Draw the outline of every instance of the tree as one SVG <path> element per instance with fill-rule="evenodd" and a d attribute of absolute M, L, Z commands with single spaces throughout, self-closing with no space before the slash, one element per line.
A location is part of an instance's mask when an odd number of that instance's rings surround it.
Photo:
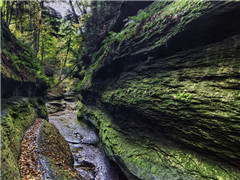
<path fill-rule="evenodd" d="M 69 3 L 72 10 L 73 15 L 75 19 L 75 23 L 79 24 L 79 19 L 78 21 L 79 16 L 77 15 L 74 7 L 72 3 L 72 0 L 69 0 Z"/>
<path fill-rule="evenodd" d="M 77 67 L 78 60 L 85 48 L 83 41 L 84 32 L 84 28 L 87 12 L 87 5 L 71 1 L 66 2 L 70 5 L 67 16 L 63 19 L 61 15 L 54 9 L 47 5 L 49 3 L 42 0 L 36 1 L 3 1 L 2 4 L 1 14 L 3 19 L 8 22 L 9 28 L 12 32 L 24 45 L 31 49 L 36 59 L 40 61 L 42 66 L 47 67 L 53 67 L 56 74 L 65 75 L 72 71 L 73 67 Z"/>
<path fill-rule="evenodd" d="M 44 4 L 43 3 L 45 2 L 41 1 L 40 1 L 38 6 L 38 4 L 34 4 L 34 9 L 35 15 L 34 24 L 33 41 L 35 53 L 37 56 L 39 49 L 39 41 L 41 29 L 42 19 L 42 12 Z"/>

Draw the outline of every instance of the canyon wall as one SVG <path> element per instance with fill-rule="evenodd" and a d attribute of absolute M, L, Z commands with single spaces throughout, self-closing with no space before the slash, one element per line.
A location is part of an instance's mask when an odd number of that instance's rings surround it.
<path fill-rule="evenodd" d="M 100 41 L 96 37 L 95 46 L 88 46 L 89 50 L 83 58 L 84 63 L 79 72 L 78 76 L 81 80 L 80 84 L 82 100 L 79 106 L 79 120 L 86 121 L 93 124 L 98 131 L 106 152 L 113 160 L 119 164 L 129 179 L 235 179 L 239 178 L 240 120 L 240 68 L 240 4 L 236 2 L 201 2 L 183 1 L 169 2 L 164 1 L 147 4 L 145 8 L 141 7 L 136 15 L 124 19 L 125 24 L 116 31 L 101 27 L 91 27 L 99 30 L 103 29 L 105 33 Z M 92 21 L 96 20 L 93 16 Z M 121 11 L 121 8 L 115 10 Z"/>

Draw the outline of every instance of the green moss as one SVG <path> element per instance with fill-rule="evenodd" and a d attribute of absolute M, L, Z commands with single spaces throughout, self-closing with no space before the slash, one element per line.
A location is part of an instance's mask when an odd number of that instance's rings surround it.
<path fill-rule="evenodd" d="M 196 149 L 200 152 L 208 152 L 237 166 L 239 159 L 238 153 L 239 145 L 239 125 L 239 88 L 239 50 L 232 47 L 238 47 L 240 43 L 239 38 L 235 37 L 208 46 L 180 52 L 166 58 L 153 59 L 153 62 L 137 64 L 133 74 L 125 79 L 124 71 L 116 82 L 111 82 L 110 78 L 105 81 L 107 85 L 101 88 L 101 93 L 91 80 L 93 73 L 86 73 L 84 81 L 89 80 L 88 91 L 96 93 L 101 98 L 97 100 L 97 105 L 104 103 L 110 110 L 119 107 L 124 107 L 133 113 L 137 112 L 142 117 L 149 118 L 161 127 L 170 127 L 170 133 L 166 132 L 165 136 L 187 147 Z M 130 171 L 142 178 L 149 179 L 154 178 L 147 175 L 153 171 L 155 176 L 165 179 L 172 179 L 180 174 L 185 179 L 236 179 L 240 171 L 226 167 L 226 173 L 219 168 L 224 165 L 203 158 L 197 154 L 154 142 L 149 144 L 156 144 L 156 149 L 141 139 L 136 138 L 124 132 L 111 122 L 111 118 L 105 115 L 101 111 L 80 106 L 79 117 L 94 120 L 95 126 L 99 129 L 101 137 L 109 154 L 118 157 L 124 161 Z M 168 52 L 168 41 L 177 35 L 181 36 L 183 31 L 191 28 L 193 22 L 211 13 L 216 11 L 229 2 L 220 3 L 195 1 L 155 2 L 144 10 L 148 15 L 139 22 L 129 22 L 120 33 L 125 37 L 121 42 L 113 41 L 105 46 L 106 51 L 102 48 L 94 54 L 94 59 L 100 58 L 97 66 L 90 65 L 92 70 L 96 72 L 103 63 L 114 66 L 114 63 L 108 62 L 121 59 L 123 66 L 127 65 L 126 59 L 133 59 L 146 54 L 150 54 L 156 50 L 163 48 Z M 129 46 L 132 51 L 129 55 Z M 153 167 L 157 167 L 156 173 Z M 132 143 L 132 141 L 140 144 Z"/>
<path fill-rule="evenodd" d="M 38 82 L 45 83 L 49 83 L 48 79 L 45 75 L 42 68 L 40 63 L 36 58 L 32 50 L 28 46 L 24 44 L 11 34 L 8 28 L 7 28 L 4 23 L 2 27 L 3 36 L 2 46 L 3 48 L 3 52 L 2 50 L 4 60 L 2 61 L 1 68 L 1 72 L 5 77 L 13 79 L 19 81 Z M 7 36 L 7 38 L 4 37 L 5 36 Z"/>
<path fill-rule="evenodd" d="M 141 10 L 139 14 L 137 15 L 139 16 L 135 16 L 129 17 L 132 19 L 137 22 L 140 22 L 147 19 L 148 15 L 148 13 L 147 13 L 143 10 Z"/>
<path fill-rule="evenodd" d="M 151 169 L 151 173 L 154 174 L 156 173 L 157 169 L 156 165 L 155 167 L 154 165 Z"/>
<path fill-rule="evenodd" d="M 150 66 L 158 68 L 158 72 L 151 72 L 151 70 L 146 72 L 141 71 L 137 74 L 104 87 L 100 95 L 101 101 L 111 106 L 122 106 L 138 112 L 144 117 L 149 117 L 163 127 L 168 125 L 175 129 L 174 133 L 170 133 L 166 136 L 184 143 L 201 151 L 209 151 L 217 156 L 235 164 L 238 160 L 237 148 L 236 144 L 240 144 L 238 140 L 234 140 L 229 136 L 239 131 L 237 124 L 239 117 L 239 91 L 237 87 L 240 83 L 238 78 L 240 61 L 236 61 L 240 55 L 238 50 L 231 47 L 240 44 L 240 39 L 228 40 L 207 47 L 179 53 L 170 58 L 156 60 L 156 64 Z M 186 121 L 190 125 L 184 125 Z M 193 142 L 192 138 L 197 140 Z M 148 74 L 146 76 L 140 74 Z"/>
<path fill-rule="evenodd" d="M 71 155 L 69 146 L 67 142 L 62 136 L 59 132 L 57 128 L 48 122 L 46 121 L 44 121 L 40 133 L 40 147 L 45 149 L 49 151 L 49 149 L 48 148 L 54 148 L 50 150 L 53 151 L 57 151 L 62 150 L 61 155 L 63 155 L 63 161 L 67 161 L 65 162 L 70 166 L 72 162 L 71 159 Z M 45 145 L 48 144 L 49 142 L 49 144 L 54 143 L 54 144 L 50 147 L 46 148 Z M 52 156 L 56 153 L 53 153 L 49 156 Z M 56 155 L 58 154 L 57 152 Z M 53 142 L 50 142 L 51 141 Z"/>
<path fill-rule="evenodd" d="M 130 44 L 131 44 L 131 55 L 143 54 L 151 51 L 158 47 L 163 46 L 167 46 L 169 40 L 177 34 L 185 30 L 189 23 L 190 23 L 202 16 L 206 13 L 210 11 L 211 8 L 214 8 L 214 2 L 192 1 L 178 1 L 174 2 L 168 1 L 164 2 L 155 2 L 151 5 L 145 9 L 141 11 L 137 16 L 133 17 L 131 21 L 128 22 L 126 26 L 120 33 L 110 32 L 103 42 L 103 46 L 96 52 L 92 53 L 92 62 L 90 66 L 86 69 L 87 73 L 85 73 L 84 78 L 78 87 L 79 90 L 83 88 L 90 87 L 93 73 L 92 72 L 97 71 L 108 58 L 107 57 L 115 55 L 112 61 L 116 59 L 117 55 L 122 58 L 129 55 L 127 52 Z M 168 28 L 172 23 L 173 27 L 169 29 Z M 148 41 L 147 45 L 142 46 Z M 144 48 L 138 48 L 139 46 Z"/>
<path fill-rule="evenodd" d="M 171 145 L 171 143 L 164 144 L 154 140 L 143 137 L 134 136 L 130 133 L 119 129 L 112 121 L 110 117 L 98 109 L 87 107 L 83 105 L 79 110 L 81 112 L 78 117 L 81 120 L 90 120 L 96 127 L 99 131 L 99 135 L 109 156 L 121 159 L 128 169 L 132 173 L 143 179 L 155 179 L 153 178 L 162 179 L 172 179 L 177 177 L 185 179 L 235 179 L 239 176 L 239 170 L 226 166 L 222 164 L 203 157 L 193 152 L 177 148 Z"/>
<path fill-rule="evenodd" d="M 46 157 L 49 165 L 48 169 L 49 175 L 50 175 L 52 179 L 66 180 L 71 179 L 75 179 L 77 176 L 79 180 L 81 177 L 76 171 L 73 167 L 73 161 L 71 153 L 70 148 L 67 142 L 60 133 L 57 129 L 57 128 L 52 125 L 46 121 L 44 121 L 40 133 L 39 145 L 40 149 L 40 153 L 45 157 Z"/>
<path fill-rule="evenodd" d="M 10 104 L 6 102 L 3 102 L 2 107 L 3 112 L 7 113 L 2 113 L 1 126 L 2 145 L 1 150 L 1 171 L 2 179 L 19 179 L 20 177 L 18 166 L 18 159 L 20 155 L 20 149 L 21 141 L 23 137 L 25 132 L 32 124 L 36 118 L 40 116 L 43 111 L 46 112 L 45 105 L 37 102 L 38 100 L 41 101 L 41 100 L 36 98 L 35 100 L 32 99 L 28 100 L 14 100 L 15 104 Z M 42 112 L 37 111 L 36 108 L 42 109 Z M 31 102 L 36 101 L 36 104 Z"/>

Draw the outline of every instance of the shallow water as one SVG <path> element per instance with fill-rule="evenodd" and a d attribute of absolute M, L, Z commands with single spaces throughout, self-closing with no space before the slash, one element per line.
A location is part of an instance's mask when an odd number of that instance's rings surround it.
<path fill-rule="evenodd" d="M 55 113 L 49 114 L 49 122 L 54 125 L 68 142 L 73 156 L 75 169 L 81 173 L 84 178 L 94 180 L 119 180 L 116 170 L 111 166 L 109 161 L 103 150 L 96 146 L 99 140 L 97 135 L 93 130 L 86 127 L 81 126 L 77 120 L 77 102 L 68 102 L 64 101 L 66 102 L 62 102 L 66 107 L 64 111 L 60 111 Z"/>

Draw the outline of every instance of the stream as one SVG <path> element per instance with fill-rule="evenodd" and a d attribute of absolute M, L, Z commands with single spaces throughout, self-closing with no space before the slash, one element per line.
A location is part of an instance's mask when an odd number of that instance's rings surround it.
<path fill-rule="evenodd" d="M 48 109 L 49 115 L 49 122 L 56 127 L 64 138 L 65 138 L 69 145 L 73 156 L 74 164 L 75 169 L 86 179 L 95 180 L 119 180 L 118 175 L 116 169 L 112 167 L 106 155 L 103 150 L 98 147 L 97 144 L 99 140 L 97 135 L 93 129 L 90 129 L 86 126 L 80 124 L 77 119 L 77 101 L 71 102 L 63 100 L 59 100 L 57 101 L 49 101 L 46 105 Z M 54 111 L 51 110 L 54 109 Z"/>

